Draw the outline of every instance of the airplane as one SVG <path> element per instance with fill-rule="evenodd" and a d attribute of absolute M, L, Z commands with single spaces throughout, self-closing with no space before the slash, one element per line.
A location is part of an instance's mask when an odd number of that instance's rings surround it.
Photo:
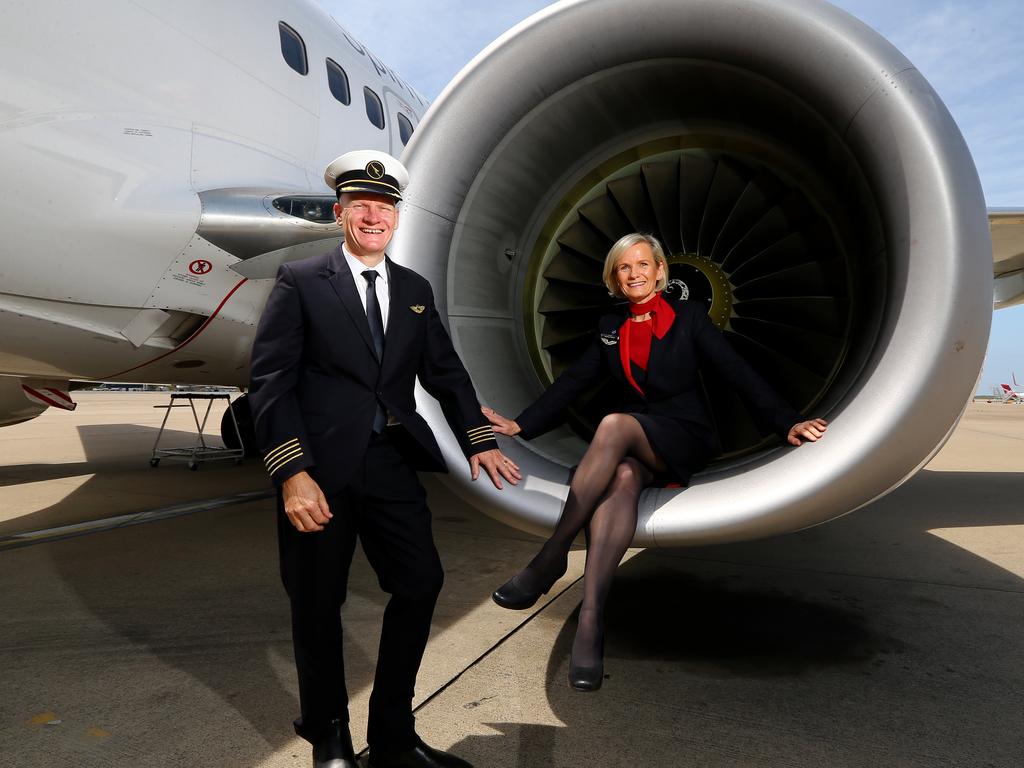
<path fill-rule="evenodd" d="M 999 385 L 1000 394 L 1002 403 L 1013 402 L 1017 404 L 1024 404 L 1024 392 L 1014 389 L 1020 386 L 1016 381 L 1015 374 L 1010 374 L 1014 385 L 1012 388 L 1009 384 L 1003 383 Z"/>
<path fill-rule="evenodd" d="M 0 397 L 0 423 L 14 423 L 42 412 L 43 400 L 28 401 L 29 391 L 48 392 L 50 406 L 71 407 L 70 390 L 78 380 L 245 384 L 253 330 L 271 282 L 252 279 L 231 267 L 270 251 L 292 254 L 321 252 L 339 237 L 331 209 L 334 199 L 318 180 L 323 166 L 344 149 L 366 146 L 399 155 L 427 106 L 426 100 L 314 4 L 106 2 L 99 6 L 66 8 L 58 15 L 32 3 L 21 3 L 3 32 L 6 115 L 0 146 L 8 201 L 0 213 L 4 233 L 0 363 Z M 50 34 L 66 38 L 61 46 L 49 45 Z"/>
<path fill-rule="evenodd" d="M 831 420 L 829 439 L 795 452 L 761 436 L 740 403 L 709 374 L 703 386 L 722 441 L 722 457 L 685 488 L 650 488 L 643 497 L 636 544 L 668 546 L 752 539 L 807 527 L 852 511 L 897 487 L 943 445 L 974 389 L 994 308 L 1024 302 L 1024 210 L 987 210 L 968 147 L 938 95 L 904 56 L 864 23 L 822 0 L 706 4 L 692 0 L 589 0 L 555 3 L 512 29 L 471 61 L 432 105 L 311 0 L 166 3 L 148 0 L 69 4 L 58 15 L 25 0 L 5 13 L 0 152 L 6 201 L 0 213 L 0 425 L 32 418 L 48 407 L 71 408 L 74 388 L 89 381 L 246 385 L 253 332 L 279 264 L 331 248 L 340 236 L 320 174 L 330 159 L 351 148 L 377 148 L 401 156 L 413 175 L 391 256 L 423 273 L 484 402 L 514 414 L 565 368 L 610 300 L 600 286 L 600 261 L 618 235 L 637 229 L 658 234 L 670 252 L 671 275 L 708 313 L 742 355 L 797 407 Z M 472 482 L 436 403 L 419 392 L 419 408 L 439 434 L 456 490 L 499 520 L 539 533 L 557 520 L 570 467 L 577 461 L 610 393 L 600 386 L 575 404 L 569 425 L 536 440 L 503 445 L 524 470 L 525 482 L 500 494 Z"/>

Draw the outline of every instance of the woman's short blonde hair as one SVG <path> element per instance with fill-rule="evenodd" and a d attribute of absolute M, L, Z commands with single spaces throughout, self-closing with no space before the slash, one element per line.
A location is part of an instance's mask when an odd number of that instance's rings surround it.
<path fill-rule="evenodd" d="M 619 298 L 625 298 L 619 289 L 618 283 L 613 276 L 617 262 L 628 250 L 637 245 L 643 243 L 647 244 L 651 250 L 657 264 L 662 266 L 662 275 L 656 286 L 656 291 L 662 291 L 667 287 L 669 270 L 666 257 L 662 246 L 658 240 L 650 234 L 642 233 L 630 233 L 620 238 L 610 249 L 606 257 L 603 270 L 603 281 L 611 296 Z"/>

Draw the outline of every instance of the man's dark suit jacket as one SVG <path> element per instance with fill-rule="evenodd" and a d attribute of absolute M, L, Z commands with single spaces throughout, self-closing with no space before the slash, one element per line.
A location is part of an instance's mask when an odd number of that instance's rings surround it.
<path fill-rule="evenodd" d="M 418 274 L 387 259 L 390 288 L 389 313 L 382 363 L 376 356 L 368 321 L 340 244 L 333 252 L 282 265 L 255 337 L 252 355 L 250 397 L 259 447 L 273 481 L 278 485 L 298 471 L 309 470 L 327 496 L 345 487 L 370 440 L 377 399 L 411 437 L 411 460 L 418 471 L 446 471 L 446 465 L 429 426 L 415 410 L 414 386 L 417 375 L 425 390 L 439 400 L 446 417 L 467 456 L 497 447 L 493 432 L 481 412 L 471 381 L 438 315 L 429 283 Z"/>

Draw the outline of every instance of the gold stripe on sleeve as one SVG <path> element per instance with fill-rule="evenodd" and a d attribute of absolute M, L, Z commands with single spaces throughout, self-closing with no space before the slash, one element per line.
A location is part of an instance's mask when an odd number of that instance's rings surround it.
<path fill-rule="evenodd" d="M 297 447 L 289 453 L 284 454 L 274 460 L 273 464 L 268 466 L 268 472 L 272 475 L 279 469 L 286 464 L 295 459 L 303 456 L 303 452 L 301 447 Z"/>
<path fill-rule="evenodd" d="M 269 465 L 274 459 L 278 455 L 300 445 L 297 438 L 293 438 L 273 449 L 266 454 L 264 458 L 264 462 Z"/>

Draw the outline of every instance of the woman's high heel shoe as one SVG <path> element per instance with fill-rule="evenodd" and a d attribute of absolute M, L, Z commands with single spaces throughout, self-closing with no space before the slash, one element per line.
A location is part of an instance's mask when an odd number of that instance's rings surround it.
<path fill-rule="evenodd" d="M 545 567 L 536 558 L 523 570 L 496 590 L 492 595 L 493 602 L 504 608 L 514 610 L 523 610 L 532 607 L 542 595 L 546 594 L 554 584 L 567 570 L 567 557 L 563 557 L 554 567 L 548 566 L 546 573 L 541 570 Z"/>
<path fill-rule="evenodd" d="M 600 689 L 604 678 L 603 665 L 603 657 L 596 665 L 590 666 L 577 666 L 570 661 L 569 673 L 568 674 L 569 684 L 573 689 L 581 691 L 595 691 Z"/>
<path fill-rule="evenodd" d="M 604 647 L 604 636 L 603 627 L 600 622 L 595 630 L 598 634 L 596 640 L 596 661 L 584 665 L 577 662 L 575 650 L 576 641 L 574 638 L 574 648 L 570 658 L 568 677 L 569 684 L 573 689 L 581 691 L 595 691 L 601 688 L 604 677 L 603 665 Z M 577 628 L 577 640 L 581 628 Z"/>

